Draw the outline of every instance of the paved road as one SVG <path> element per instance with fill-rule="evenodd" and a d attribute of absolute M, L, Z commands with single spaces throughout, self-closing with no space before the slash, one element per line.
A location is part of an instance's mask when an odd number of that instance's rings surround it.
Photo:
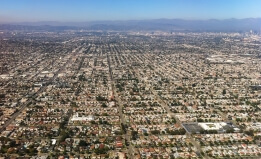
<path fill-rule="evenodd" d="M 71 56 L 66 62 L 66 63 L 59 68 L 59 69 L 54 75 L 51 79 L 46 82 L 46 85 L 42 86 L 37 92 L 32 95 L 30 99 L 28 99 L 25 103 L 21 103 L 23 104 L 21 105 L 19 110 L 11 116 L 9 120 L 6 121 L 4 125 L 3 124 L 1 128 L 0 129 L 0 133 L 4 131 L 6 128 L 7 127 L 16 119 L 16 117 L 20 115 L 28 105 L 33 102 L 33 98 L 37 97 L 40 94 L 46 90 L 49 84 L 50 84 L 57 78 L 58 74 L 62 72 L 65 68 L 66 65 L 70 63 L 72 58 L 76 53 L 74 51 Z"/>
<path fill-rule="evenodd" d="M 182 124 L 172 111 L 171 112 L 170 108 L 165 101 L 161 99 L 157 92 L 157 91 L 152 88 L 151 87 L 151 91 L 154 96 L 161 106 L 163 106 L 167 112 L 167 114 L 168 114 L 172 117 L 174 117 L 177 123 L 181 125 Z M 190 140 L 195 148 L 197 149 L 199 154 L 202 156 L 201 151 L 202 151 L 201 147 L 198 142 L 194 140 L 194 139 L 191 135 L 191 134 L 186 133 L 186 135 Z M 138 77 L 139 75 L 139 74 L 135 69 L 135 73 Z M 208 156 L 204 156 L 204 158 L 208 158 L 206 159 L 210 158 Z"/>
<path fill-rule="evenodd" d="M 123 106 L 122 102 L 119 97 L 118 93 L 116 92 L 115 85 L 116 84 L 114 79 L 113 79 L 111 66 L 109 56 L 107 53 L 107 61 L 108 61 L 110 77 L 111 81 L 111 85 L 113 93 L 114 98 L 117 103 L 119 109 L 119 113 L 121 124 L 125 125 L 123 126 L 127 125 L 126 122 L 123 112 Z M 125 139 L 126 139 L 129 144 L 127 147 L 128 153 L 128 155 L 130 159 L 134 158 L 134 149 L 132 145 L 131 144 L 130 131 L 126 130 L 126 133 L 123 135 Z"/>

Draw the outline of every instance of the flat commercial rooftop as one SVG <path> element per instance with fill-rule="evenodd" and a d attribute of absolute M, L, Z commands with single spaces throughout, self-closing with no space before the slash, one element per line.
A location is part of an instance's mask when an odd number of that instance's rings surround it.
<path fill-rule="evenodd" d="M 195 122 L 191 123 L 183 123 L 182 125 L 187 132 L 190 133 L 199 133 L 205 129 L 206 130 L 215 130 L 219 132 L 225 132 L 225 131 L 230 129 L 234 129 L 235 132 L 239 131 L 241 129 L 239 129 L 231 123 L 230 122 L 226 123 L 225 122 L 213 123 L 198 123 Z M 211 125 L 210 127 L 208 126 Z"/>

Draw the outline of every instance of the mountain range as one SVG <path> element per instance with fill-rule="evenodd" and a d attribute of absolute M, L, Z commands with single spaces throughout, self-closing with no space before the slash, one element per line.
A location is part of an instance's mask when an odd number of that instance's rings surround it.
<path fill-rule="evenodd" d="M 236 32 L 254 30 L 252 31 L 261 32 L 261 18 L 256 18 L 236 19 L 231 19 L 219 20 L 215 19 L 203 20 L 195 20 L 173 19 L 164 19 L 142 20 L 137 20 L 115 21 L 103 21 L 81 22 L 62 22 L 54 21 L 32 22 L 22 22 L 16 23 L 0 24 L 0 30 L 4 30 L 26 29 L 26 30 L 35 29 L 59 30 L 76 29 L 101 30 L 130 31 L 155 31 L 159 30 L 164 31 L 204 31 L 209 32 L 207 31 L 222 32 Z"/>

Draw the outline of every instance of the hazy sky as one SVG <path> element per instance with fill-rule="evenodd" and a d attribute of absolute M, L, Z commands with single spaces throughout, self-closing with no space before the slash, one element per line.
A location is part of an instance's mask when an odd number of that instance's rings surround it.
<path fill-rule="evenodd" d="M 20 22 L 45 21 L 77 22 L 82 21 L 109 20 L 129 20 L 152 19 L 164 18 L 201 19 L 217 19 L 240 18 L 250 18 L 261 17 L 261 0 L 1 0 L 0 7 L 0 22 L 12 22 L 16 21 Z"/>

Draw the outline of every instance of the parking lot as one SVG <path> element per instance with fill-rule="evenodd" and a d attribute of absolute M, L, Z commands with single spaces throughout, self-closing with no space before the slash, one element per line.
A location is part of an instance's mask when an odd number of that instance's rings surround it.
<path fill-rule="evenodd" d="M 204 130 L 196 123 L 183 123 L 182 125 L 187 132 L 190 133 L 200 133 L 201 130 Z"/>

